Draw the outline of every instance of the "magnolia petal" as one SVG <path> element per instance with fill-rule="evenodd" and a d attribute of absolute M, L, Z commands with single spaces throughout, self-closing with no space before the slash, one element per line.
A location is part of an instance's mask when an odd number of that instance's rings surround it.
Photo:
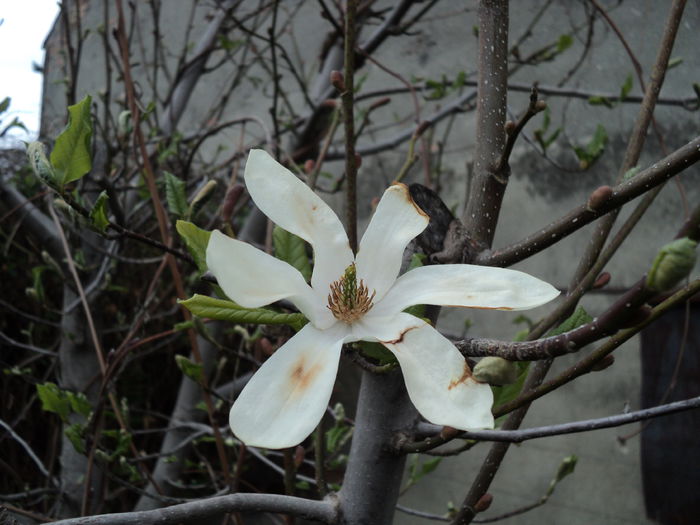
<path fill-rule="evenodd" d="M 297 445 L 309 435 L 320 421 L 328 404 L 337 372 L 344 335 L 344 327 L 321 331 L 307 324 L 303 329 L 283 345 L 264 363 L 247 384 L 231 408 L 229 422 L 234 433 L 245 445 L 274 449 L 286 448 Z"/>
<path fill-rule="evenodd" d="M 500 268 L 461 264 L 418 267 L 401 276 L 386 294 L 382 301 L 374 306 L 377 315 L 389 315 L 399 312 L 412 305 L 423 304 L 506 310 L 519 310 L 533 308 L 546 303 L 558 296 L 560 292 L 548 283 L 520 271 Z"/>
<path fill-rule="evenodd" d="M 356 261 L 358 278 L 363 280 L 369 289 L 376 291 L 375 300 L 380 300 L 395 280 L 400 269 L 405 248 L 412 239 L 423 231 L 429 222 L 429 218 L 417 205 L 413 200 L 406 185 L 397 183 L 386 190 L 383 195 L 360 243 Z"/>
<path fill-rule="evenodd" d="M 216 230 L 212 232 L 206 252 L 207 267 L 216 277 L 219 284 L 228 297 L 242 306 L 252 308 L 263 306 L 282 299 L 290 299 L 312 323 L 326 324 L 327 319 L 332 316 L 318 299 L 314 292 L 305 281 L 300 272 L 288 264 L 246 243 L 231 238 Z"/>
<path fill-rule="evenodd" d="M 311 244 L 314 250 L 314 268 L 311 282 L 314 288 L 326 294 L 331 283 L 341 277 L 344 271 L 353 262 L 353 255 L 346 234 L 340 221 L 331 208 L 316 194 L 290 171 L 277 162 L 265 150 L 251 150 L 246 164 L 244 176 L 247 188 L 254 202 L 267 217 L 284 229 L 302 238 Z"/>
<path fill-rule="evenodd" d="M 408 314 L 403 313 L 393 318 L 394 322 L 406 326 L 398 339 L 382 342 L 396 357 L 401 368 L 410 399 L 420 414 L 432 423 L 464 430 L 474 429 L 493 428 L 494 421 L 491 411 L 493 396 L 489 385 L 480 383 L 473 379 L 470 369 L 466 361 L 453 344 L 430 325 L 422 321 L 416 326 L 416 319 Z"/>

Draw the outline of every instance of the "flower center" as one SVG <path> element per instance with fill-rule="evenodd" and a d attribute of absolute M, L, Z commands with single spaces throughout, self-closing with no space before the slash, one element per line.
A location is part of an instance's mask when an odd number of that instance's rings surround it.
<path fill-rule="evenodd" d="M 342 277 L 331 284 L 327 308 L 329 308 L 335 318 L 348 324 L 350 324 L 359 319 L 371 309 L 373 305 L 372 301 L 377 291 L 374 291 L 370 294 L 368 289 L 361 279 L 358 286 L 357 280 L 355 263 L 352 263 L 345 271 Z"/>

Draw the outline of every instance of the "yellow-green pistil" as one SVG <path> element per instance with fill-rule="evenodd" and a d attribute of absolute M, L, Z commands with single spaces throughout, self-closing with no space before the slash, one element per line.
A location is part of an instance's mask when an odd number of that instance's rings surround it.
<path fill-rule="evenodd" d="M 331 284 L 328 299 L 328 307 L 336 319 L 348 324 L 355 322 L 367 313 L 373 306 L 372 301 L 377 291 L 374 291 L 370 294 L 368 289 L 361 279 L 358 286 L 356 274 L 356 268 L 354 262 L 347 267 L 342 277 Z"/>

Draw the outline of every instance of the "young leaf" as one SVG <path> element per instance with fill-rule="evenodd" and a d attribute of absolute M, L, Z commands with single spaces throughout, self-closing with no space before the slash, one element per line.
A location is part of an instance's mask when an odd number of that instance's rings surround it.
<path fill-rule="evenodd" d="M 10 97 L 5 97 L 0 103 L 0 113 L 2 113 L 6 111 L 10 105 L 11 99 Z"/>
<path fill-rule="evenodd" d="M 245 308 L 231 301 L 214 298 L 198 294 L 186 300 L 177 301 L 190 310 L 192 314 L 202 317 L 242 324 L 286 324 L 297 330 L 301 329 L 307 321 L 303 315 L 298 313 L 289 314 L 281 313 L 262 308 Z"/>
<path fill-rule="evenodd" d="M 568 34 L 564 34 L 559 37 L 557 44 L 557 53 L 561 53 L 570 47 L 573 43 L 573 37 Z"/>
<path fill-rule="evenodd" d="M 557 484 L 563 480 L 566 477 L 574 472 L 578 459 L 576 455 L 571 455 L 564 458 L 561 463 L 555 476 L 551 481 L 547 491 L 542 499 L 546 501 L 552 494 Z"/>
<path fill-rule="evenodd" d="M 210 239 L 211 232 L 204 230 L 189 222 L 181 220 L 176 221 L 176 230 L 183 240 L 188 250 L 192 256 L 200 272 L 207 272 L 206 255 L 206 249 Z"/>
<path fill-rule="evenodd" d="M 90 217 L 93 228 L 100 233 L 104 233 L 109 225 L 109 221 L 107 217 L 107 205 L 108 196 L 106 191 L 102 191 L 95 202 L 90 212 Z"/>
<path fill-rule="evenodd" d="M 621 101 L 625 99 L 631 90 L 633 86 L 633 78 L 631 74 L 630 74 L 626 77 L 625 81 L 621 87 L 620 95 L 620 99 Z"/>
<path fill-rule="evenodd" d="M 92 133 L 91 110 L 91 97 L 88 95 L 81 101 L 74 105 L 68 107 L 69 115 L 68 125 L 57 138 L 52 152 L 50 156 L 50 160 L 57 175 L 58 186 L 62 189 L 66 184 L 79 179 L 91 170 L 91 141 Z"/>
<path fill-rule="evenodd" d="M 42 403 L 42 410 L 55 413 L 60 417 L 62 421 L 67 422 L 68 417 L 71 412 L 71 405 L 70 401 L 62 390 L 54 383 L 50 382 L 47 382 L 43 384 L 37 384 L 36 387 L 38 396 Z"/>
<path fill-rule="evenodd" d="M 175 355 L 175 360 L 178 367 L 183 373 L 185 375 L 193 381 L 201 385 L 203 378 L 203 365 L 195 363 L 186 357 L 182 355 Z"/>
<path fill-rule="evenodd" d="M 55 171 L 48 159 L 46 157 L 44 145 L 40 142 L 35 141 L 30 143 L 27 147 L 27 154 L 29 162 L 36 176 L 50 187 L 55 188 L 57 183 L 57 179 Z"/>
<path fill-rule="evenodd" d="M 274 227 L 272 236 L 276 257 L 288 263 L 299 271 L 307 282 L 310 280 L 312 271 L 310 261 L 306 251 L 306 244 L 304 240 L 297 236 L 286 231 L 278 226 Z"/>
<path fill-rule="evenodd" d="M 165 179 L 166 195 L 169 210 L 172 215 L 178 218 L 186 217 L 185 216 L 188 210 L 187 200 L 185 192 L 185 182 L 181 180 L 170 172 L 165 171 L 164 174 Z"/>

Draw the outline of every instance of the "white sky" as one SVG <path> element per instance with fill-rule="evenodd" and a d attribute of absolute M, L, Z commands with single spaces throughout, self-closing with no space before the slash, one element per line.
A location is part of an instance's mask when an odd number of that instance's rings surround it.
<path fill-rule="evenodd" d="M 10 107 L 7 112 L 0 114 L 0 130 L 16 116 L 22 120 L 34 137 L 38 131 L 42 78 L 40 74 L 33 71 L 32 62 L 43 65 L 43 42 L 51 27 L 58 12 L 58 4 L 56 0 L 0 0 L 0 86 L 0 101 L 7 96 L 12 98 Z M 14 136 L 26 137 L 20 129 L 20 133 Z"/>

